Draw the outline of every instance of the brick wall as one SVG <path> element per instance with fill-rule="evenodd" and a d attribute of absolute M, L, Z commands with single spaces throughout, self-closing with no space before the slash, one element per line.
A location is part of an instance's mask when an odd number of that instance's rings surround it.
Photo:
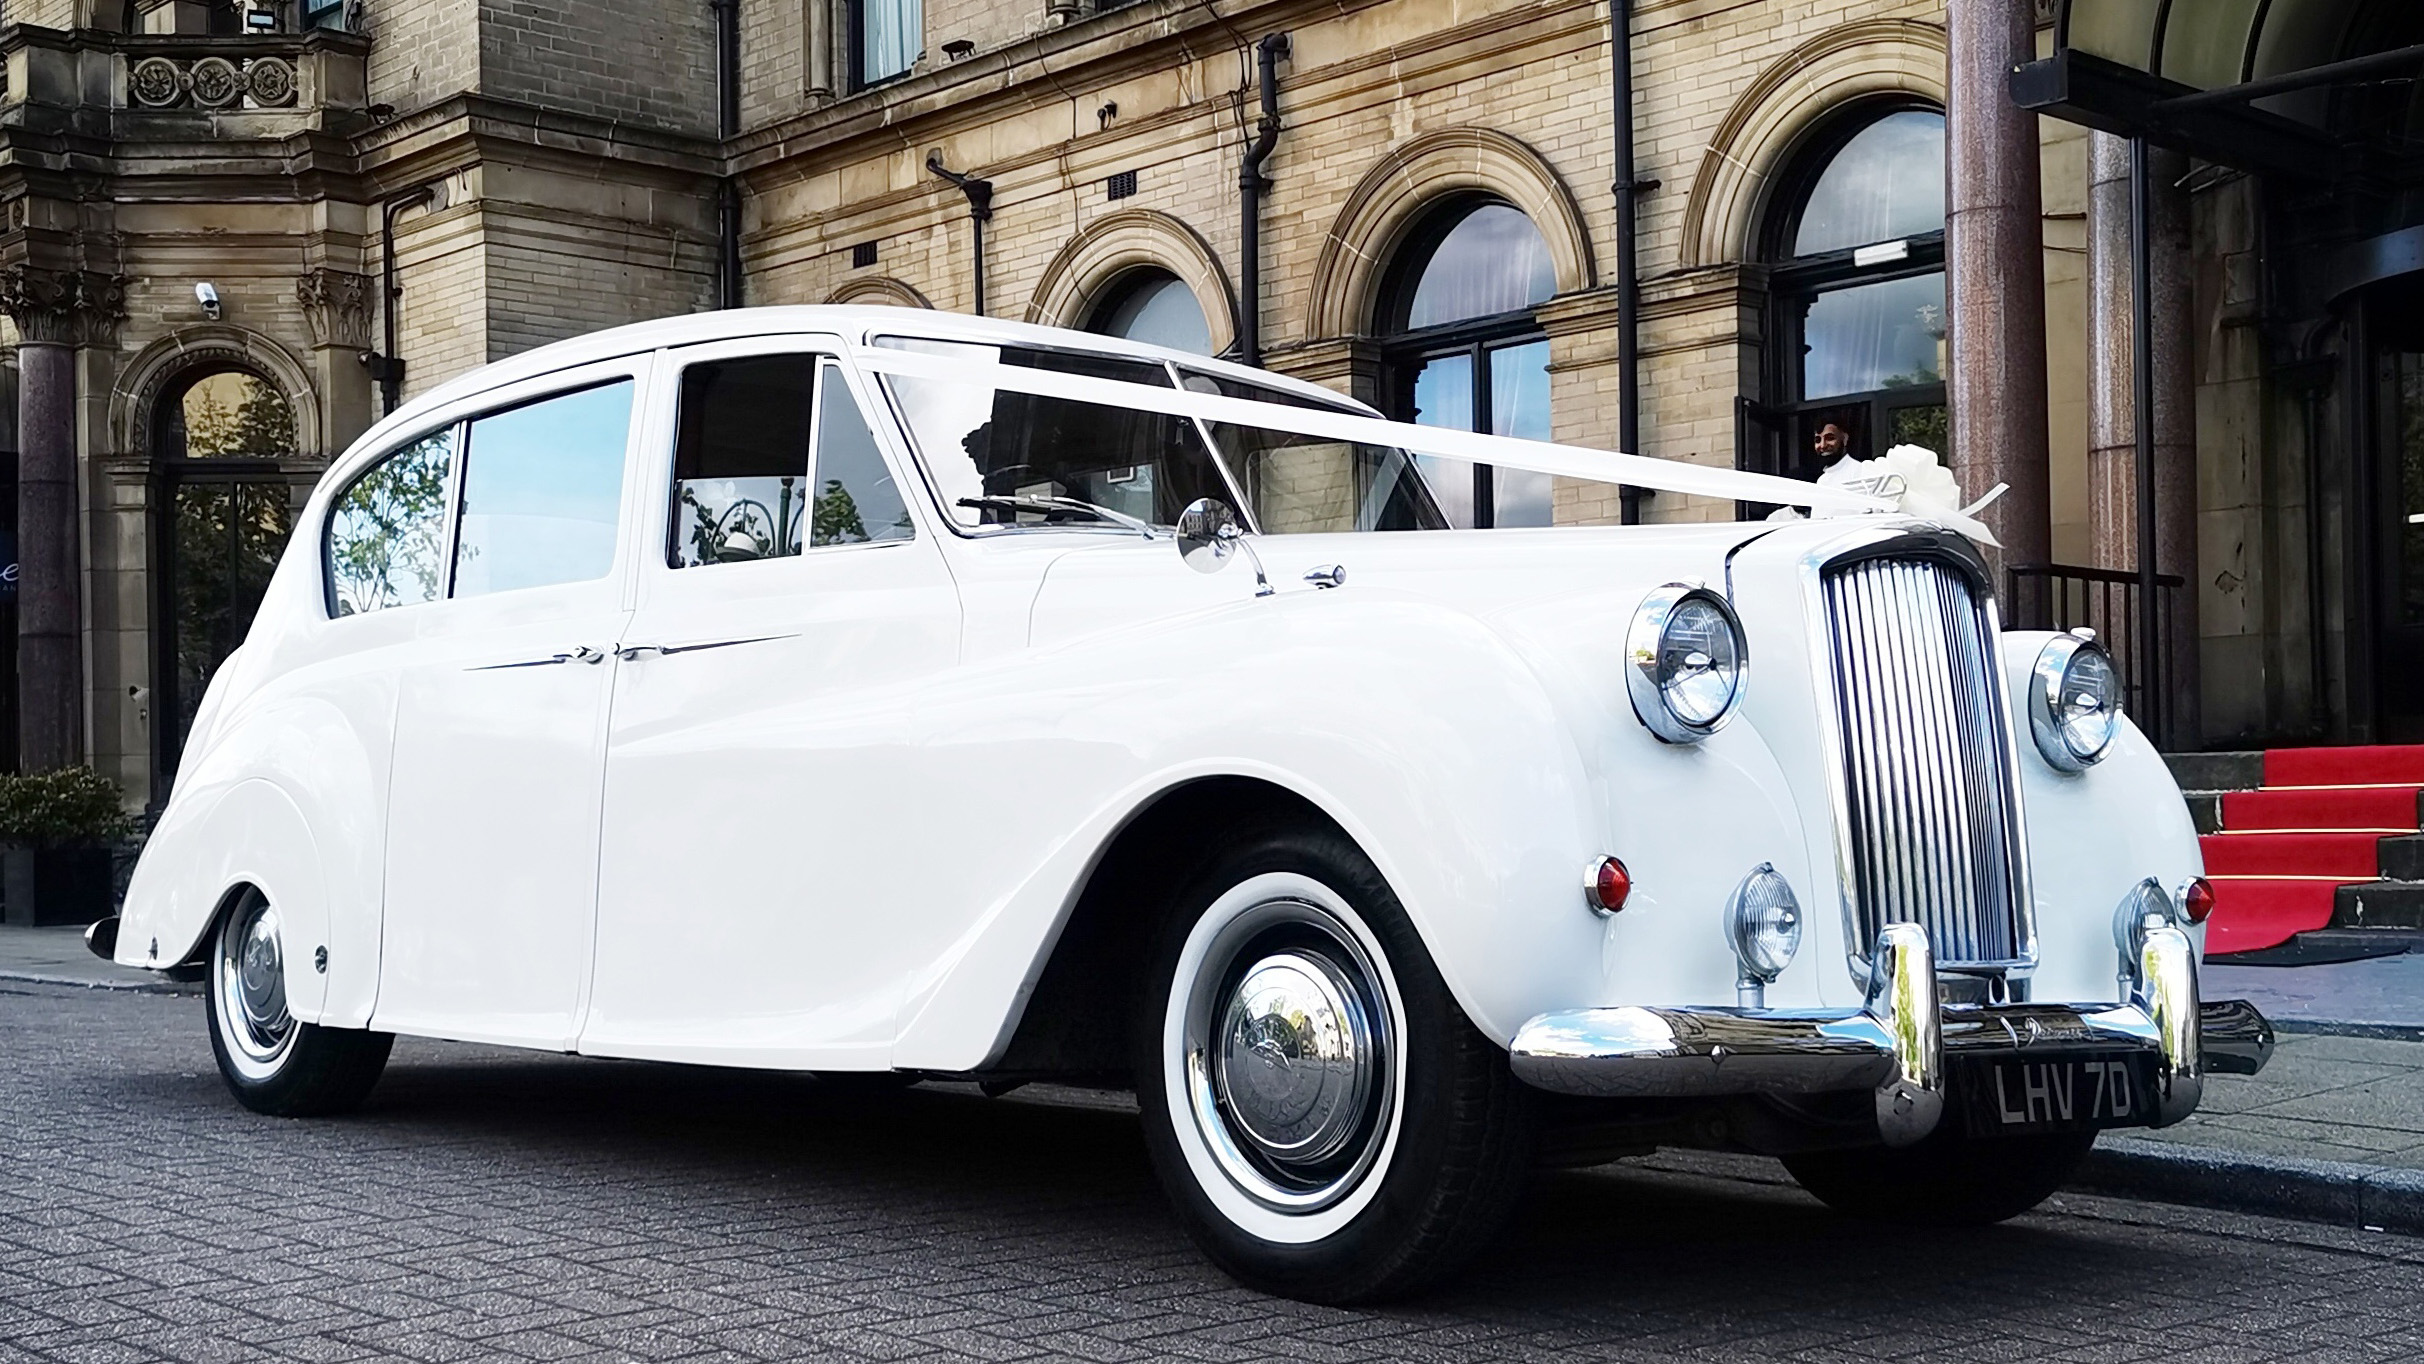
<path fill-rule="evenodd" d="M 713 135 L 716 127 L 713 21 L 705 0 L 637 5 L 609 0 L 478 0 L 479 82 L 485 93 L 597 118 L 678 132 Z"/>
<path fill-rule="evenodd" d="M 479 86 L 479 0 L 363 0 L 364 27 L 372 37 L 368 68 L 369 99 L 409 113 Z"/>

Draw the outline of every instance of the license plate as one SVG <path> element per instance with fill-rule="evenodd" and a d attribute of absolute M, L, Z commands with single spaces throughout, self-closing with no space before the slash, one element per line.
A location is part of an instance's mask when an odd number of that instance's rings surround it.
<path fill-rule="evenodd" d="M 1973 1137 L 2146 1125 L 2152 1118 L 2153 1061 L 2140 1055 L 2075 1055 L 2070 1056 L 1958 1058 L 1953 1077 L 1962 1095 L 1967 1131 Z"/>

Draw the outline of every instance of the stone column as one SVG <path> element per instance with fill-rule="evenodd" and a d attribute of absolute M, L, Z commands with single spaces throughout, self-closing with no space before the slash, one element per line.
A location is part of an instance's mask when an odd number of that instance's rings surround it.
<path fill-rule="evenodd" d="M 2172 618 L 2167 643 L 2169 735 L 2156 737 L 2174 745 L 2194 745 L 2201 736 L 2198 706 L 2198 508 L 2193 344 L 2194 284 L 2186 156 L 2150 146 L 2150 301 L 2157 570 L 2186 580 L 2171 596 Z M 2095 561 L 2100 567 L 2138 569 L 2136 496 L 2133 272 L 2129 140 L 2098 132 L 2091 135 L 2088 234 L 2090 381 L 2090 528 Z"/>
<path fill-rule="evenodd" d="M 0 304 L 19 328 L 18 686 L 20 770 L 37 771 L 80 762 L 84 756 L 81 569 L 79 521 L 75 348 L 111 337 L 124 312 L 124 280 L 95 272 L 12 267 L 0 272 Z"/>
<path fill-rule="evenodd" d="M 2000 481 L 2010 488 L 1983 517 L 2004 545 L 1999 563 L 2042 563 L 2051 559 L 2039 151 L 2036 117 L 2013 104 L 2006 83 L 2011 67 L 2034 56 L 2034 7 L 2031 0 L 1949 0 L 1948 300 L 1951 317 L 1950 404 L 1952 467 L 1967 497 L 1980 496 Z"/>

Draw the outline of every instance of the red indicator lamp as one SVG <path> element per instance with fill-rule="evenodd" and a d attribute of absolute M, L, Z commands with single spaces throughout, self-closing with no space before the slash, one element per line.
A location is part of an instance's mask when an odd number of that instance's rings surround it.
<path fill-rule="evenodd" d="M 2190 924 L 2201 924 L 2206 921 L 2214 908 L 2215 894 L 2212 886 L 2204 877 L 2191 879 L 2181 896 L 2181 903 L 2186 918 Z"/>
<path fill-rule="evenodd" d="M 1587 869 L 1584 879 L 1584 892 L 1587 901 L 1594 910 L 1604 915 L 1612 915 L 1623 908 L 1632 886 L 1629 872 L 1621 860 L 1613 856 L 1607 856 L 1598 860 Z"/>

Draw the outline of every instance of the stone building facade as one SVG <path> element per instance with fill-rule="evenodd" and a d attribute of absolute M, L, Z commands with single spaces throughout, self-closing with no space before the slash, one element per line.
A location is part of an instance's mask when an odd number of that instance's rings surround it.
<path fill-rule="evenodd" d="M 1950 68 L 1945 0 L 1022 0 L 349 0 L 25 0 L 0 31 L 0 299 L 22 373 L 54 376 L 22 396 L 21 495 L 72 497 L 74 540 L 45 586 L 28 522 L 19 647 L 67 649 L 71 737 L 18 760 L 90 759 L 138 799 L 158 796 L 200 681 L 242 614 L 250 530 L 229 530 L 231 587 L 188 581 L 218 515 L 276 537 L 262 496 L 190 489 L 273 485 L 296 507 L 317 471 L 381 411 L 383 382 L 409 395 L 490 359 L 603 326 L 713 307 L 729 288 L 747 305 L 865 301 L 965 310 L 984 312 L 1064 325 L 1101 326 L 1143 282 L 1180 285 L 1212 351 L 1232 349 L 1250 307 L 1264 363 L 1412 415 L 1431 363 L 1505 375 L 1527 433 L 1612 449 L 1620 439 L 1618 147 L 1611 9 L 1629 36 L 1638 203 L 1639 419 L 1643 454 L 1794 471 L 1826 419 L 1875 453 L 1895 437 L 1944 442 L 1943 199 L 1881 206 L 1891 239 L 1830 238 L 1803 252 L 1831 165 L 1891 141 L 1941 146 Z M 2037 129 L 2046 389 L 2010 396 L 2045 415 L 2052 557 L 2091 564 L 2087 132 L 2049 118 Z M 1481 208 L 1520 213 L 1544 283 L 1510 309 L 1418 327 L 1421 260 Z M 1881 325 L 1865 303 L 1868 386 L 1812 394 L 1822 330 L 1868 285 L 1900 312 Z M 1258 44 L 1287 36 L 1270 69 L 1277 122 L 1257 195 L 1259 286 L 1246 295 L 1240 162 L 1263 117 Z M 293 437 L 230 451 L 193 444 L 208 401 L 283 403 Z M 1615 521 L 1626 510 L 1614 487 L 1568 482 L 1522 514 L 1563 523 Z M 2279 727 L 2261 688 L 2205 704 L 2205 732 L 2226 737 Z M 871 46 L 906 22 L 915 40 L 905 69 L 869 80 Z M 1661 495 L 1638 508 L 1651 521 L 1734 516 L 1735 507 Z M 21 657 L 20 732 L 52 699 Z M 984 223 L 939 167 L 989 184 Z M 72 614 L 39 631 L 66 574 Z M 2203 619 L 2263 633 L 2222 602 Z M 241 375 L 242 393 L 196 387 L 214 373 Z M 50 414 L 72 369 L 71 414 Z"/>

